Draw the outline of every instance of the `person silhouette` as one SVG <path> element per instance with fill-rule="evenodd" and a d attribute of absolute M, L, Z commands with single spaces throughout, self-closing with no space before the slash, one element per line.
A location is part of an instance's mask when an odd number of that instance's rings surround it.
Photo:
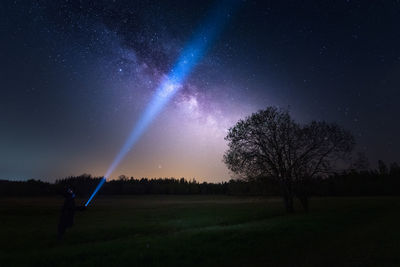
<path fill-rule="evenodd" d="M 61 209 L 61 212 L 58 225 L 58 238 L 60 241 L 63 237 L 67 228 L 72 227 L 74 222 L 74 218 L 75 212 L 76 210 L 81 211 L 85 210 L 87 208 L 84 206 L 75 206 L 75 193 L 74 193 L 72 188 L 71 187 L 67 187 L 64 193 L 65 200 L 63 205 Z"/>

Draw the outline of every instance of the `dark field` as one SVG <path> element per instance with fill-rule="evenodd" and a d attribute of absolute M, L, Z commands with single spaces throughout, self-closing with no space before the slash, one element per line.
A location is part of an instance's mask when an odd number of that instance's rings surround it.
<path fill-rule="evenodd" d="M 280 199 L 244 198 L 221 196 L 135 196 L 133 197 L 107 197 L 95 199 L 92 206 L 85 212 L 77 212 L 74 227 L 68 230 L 64 240 L 59 243 L 56 239 L 56 229 L 62 198 L 17 198 L 0 200 L 0 266 L 32 265 L 37 266 L 95 266 L 248 266 L 400 266 L 400 198 L 391 197 L 369 198 L 327 198 L 311 200 L 311 210 L 309 214 L 298 213 L 286 216 Z"/>

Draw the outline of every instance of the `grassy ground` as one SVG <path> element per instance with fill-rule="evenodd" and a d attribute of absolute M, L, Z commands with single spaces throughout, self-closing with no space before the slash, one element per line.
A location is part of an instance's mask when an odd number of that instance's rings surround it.
<path fill-rule="evenodd" d="M 68 230 L 64 240 L 59 243 L 56 239 L 56 227 L 62 198 L 30 198 L 0 199 L 0 266 L 32 265 L 37 266 L 122 266 L 126 265 L 133 266 L 400 266 L 400 198 L 328 198 L 312 199 L 310 214 L 304 214 L 299 212 L 293 215 L 284 215 L 282 203 L 279 199 L 247 198 L 220 196 L 137 196 L 133 197 L 107 197 L 95 199 L 88 211 L 76 214 L 74 227 Z"/>

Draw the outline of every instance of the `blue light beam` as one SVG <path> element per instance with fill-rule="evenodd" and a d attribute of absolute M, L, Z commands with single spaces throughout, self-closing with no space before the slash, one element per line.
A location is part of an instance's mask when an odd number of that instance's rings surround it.
<path fill-rule="evenodd" d="M 106 180 L 106 179 L 104 176 L 99 183 L 90 197 L 85 204 L 85 207 L 87 207 L 90 202 L 97 193 L 102 186 Z"/>
<path fill-rule="evenodd" d="M 239 0 L 227 0 L 223 1 L 217 1 L 218 5 L 208 15 L 205 21 L 195 33 L 192 38 L 184 48 L 167 77 L 161 83 L 141 116 L 132 129 L 131 133 L 124 144 L 93 193 L 85 205 L 86 207 L 98 191 L 105 181 L 110 176 L 141 136 L 155 118 L 162 110 L 172 97 L 177 93 L 188 76 L 203 57 L 217 37 L 222 31 L 224 27 L 230 18 L 237 9 L 239 5 Z"/>

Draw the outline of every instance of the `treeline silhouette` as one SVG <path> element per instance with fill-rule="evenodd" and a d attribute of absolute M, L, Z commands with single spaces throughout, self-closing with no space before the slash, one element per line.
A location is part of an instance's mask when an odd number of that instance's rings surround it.
<path fill-rule="evenodd" d="M 98 194 L 107 195 L 128 195 L 159 194 L 227 194 L 227 187 L 229 183 L 225 182 L 218 183 L 198 182 L 194 179 L 188 180 L 184 178 L 177 179 L 173 178 L 164 178 L 150 179 L 146 178 L 136 179 L 132 177 L 129 178 L 122 175 L 116 180 L 110 180 L 105 183 Z M 102 178 L 103 177 L 93 177 L 89 174 L 84 174 L 79 176 L 72 176 L 62 179 L 56 180 L 55 183 L 44 182 L 39 180 L 18 181 L 0 180 L 0 196 L 36 196 L 62 194 L 66 186 L 72 186 L 75 192 L 79 196 L 87 196 L 91 194 Z"/>
<path fill-rule="evenodd" d="M 103 186 L 99 192 L 100 195 L 128 195 L 161 194 L 175 195 L 196 194 L 202 195 L 213 194 L 238 195 L 255 195 L 276 196 L 281 195 L 281 188 L 276 179 L 269 177 L 259 177 L 245 180 L 233 180 L 217 183 L 199 182 L 193 179 L 189 180 L 182 178 L 178 179 L 172 178 L 163 178 L 151 179 L 145 178 L 137 179 L 121 175 L 119 179 L 107 181 Z M 389 167 L 380 160 L 377 170 L 359 170 L 351 169 L 325 177 L 321 177 L 310 180 L 308 186 L 310 195 L 317 196 L 368 196 L 391 195 L 400 195 L 400 166 L 396 163 L 392 163 Z M 60 194 L 66 186 L 72 186 L 78 196 L 85 197 L 89 196 L 100 181 L 101 177 L 93 177 L 87 173 L 79 176 L 73 176 L 57 180 L 53 183 L 44 182 L 39 180 L 18 181 L 0 180 L 0 196 L 47 196 Z"/>

